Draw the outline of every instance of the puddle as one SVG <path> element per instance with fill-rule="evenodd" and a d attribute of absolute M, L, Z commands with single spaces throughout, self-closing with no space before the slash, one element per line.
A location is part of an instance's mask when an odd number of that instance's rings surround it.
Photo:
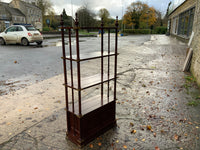
<path fill-rule="evenodd" d="M 51 42 L 46 45 L 42 44 L 44 45 L 38 45 L 33 48 L 39 48 L 42 47 L 40 48 L 45 47 L 54 47 L 52 46 L 61 47 L 62 45 L 62 41 L 59 41 L 55 42 Z M 68 45 L 68 42 L 65 42 L 65 45 Z"/>
<path fill-rule="evenodd" d="M 41 45 L 37 45 L 33 47 L 35 48 L 44 47 L 53 47 L 51 46 L 61 47 L 62 45 L 62 41 L 61 40 L 54 42 L 50 42 L 44 45 L 45 44 Z M 71 44 L 73 45 L 77 44 L 76 43 L 75 39 L 74 42 L 73 40 Z M 87 40 L 79 40 L 79 44 L 80 42 L 84 42 Z M 68 40 L 66 43 L 65 41 L 65 45 L 69 45 L 69 44 Z"/>

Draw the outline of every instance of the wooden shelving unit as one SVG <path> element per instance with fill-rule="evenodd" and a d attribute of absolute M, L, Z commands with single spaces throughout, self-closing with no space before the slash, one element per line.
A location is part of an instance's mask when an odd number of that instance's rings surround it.
<path fill-rule="evenodd" d="M 81 146 L 85 145 L 101 134 L 108 130 L 116 125 L 115 113 L 116 109 L 116 90 L 117 68 L 117 57 L 118 25 L 118 17 L 116 20 L 116 27 L 104 27 L 102 20 L 101 27 L 79 27 L 78 19 L 76 13 L 75 27 L 64 27 L 64 22 L 61 15 L 61 26 L 62 41 L 63 59 L 65 95 L 66 102 L 67 118 L 67 137 L 73 142 Z M 96 30 L 101 30 L 101 49 L 99 50 L 101 55 L 88 58 L 80 58 L 80 51 L 81 51 L 79 43 L 79 29 Z M 91 61 L 89 60 L 95 61 L 93 60 L 100 61 L 100 67 L 99 74 L 95 74 L 89 77 L 81 78 L 81 63 L 85 61 Z M 100 94 L 91 97 L 86 100 L 83 100 L 82 95 L 82 91 L 96 86 L 100 86 Z M 75 30 L 76 38 L 76 56 L 72 55 L 72 43 L 71 30 Z M 115 37 L 114 52 L 111 52 L 111 44 L 110 40 L 111 30 L 115 32 Z M 105 29 L 108 33 L 108 47 L 105 53 L 104 44 L 104 33 Z M 66 57 L 65 34 L 68 33 L 69 42 L 68 46 L 69 52 L 68 57 Z M 111 93 L 109 89 L 111 80 L 113 83 L 113 92 Z M 112 56 L 114 60 L 114 65 L 111 65 L 110 60 Z M 104 62 L 106 58 L 107 63 L 106 65 L 107 71 L 105 72 Z M 77 93 L 77 100 L 75 100 L 75 90 Z M 76 69 L 72 67 L 75 62 L 76 64 Z M 113 69 L 115 73 L 111 73 L 110 69 Z M 68 63 L 70 67 L 67 67 L 67 63 Z M 107 92 L 105 94 L 105 87 L 106 89 Z"/>

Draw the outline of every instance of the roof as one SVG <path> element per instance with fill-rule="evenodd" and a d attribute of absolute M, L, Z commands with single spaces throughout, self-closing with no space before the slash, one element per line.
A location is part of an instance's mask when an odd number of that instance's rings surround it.
<path fill-rule="evenodd" d="M 22 16 L 25 17 L 25 15 L 18 9 L 10 7 L 6 7 L 7 11 L 12 15 L 18 16 Z"/>
<path fill-rule="evenodd" d="M 0 5 L 3 5 L 6 10 L 10 15 L 21 16 L 25 17 L 25 16 L 20 10 L 9 6 L 9 3 L 0 2 Z"/>
<path fill-rule="evenodd" d="M 8 6 L 9 4 L 10 3 L 0 2 L 0 5 Z"/>
<path fill-rule="evenodd" d="M 33 4 L 22 1 L 20 1 L 20 2 L 29 7 L 36 8 L 40 9 L 41 10 L 39 7 L 32 3 Z"/>
<path fill-rule="evenodd" d="M 171 12 L 167 15 L 169 16 L 172 15 L 174 12 L 187 2 L 189 0 L 186 0 L 182 3 Z M 194 2 L 195 4 L 195 1 Z"/>

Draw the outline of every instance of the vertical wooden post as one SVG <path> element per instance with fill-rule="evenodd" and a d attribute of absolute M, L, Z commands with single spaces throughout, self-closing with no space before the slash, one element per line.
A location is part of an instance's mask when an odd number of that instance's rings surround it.
<path fill-rule="evenodd" d="M 103 25 L 104 27 L 103 17 L 101 20 L 101 104 L 103 107 L 103 68 L 104 70 L 103 63 L 103 58 L 104 48 L 103 47 L 104 43 L 103 39 L 104 41 L 103 34 L 104 30 Z"/>
<path fill-rule="evenodd" d="M 65 87 L 65 91 L 66 95 L 65 93 L 66 106 L 67 111 L 68 109 L 68 93 L 67 80 L 67 76 L 66 61 L 65 57 L 66 58 L 65 46 L 64 31 L 64 22 L 62 14 L 61 16 L 61 20 L 60 25 L 61 23 L 61 28 L 62 42 L 63 58 L 62 56 L 63 62 L 64 76 Z"/>
<path fill-rule="evenodd" d="M 117 43 L 118 39 L 118 24 L 119 26 L 118 21 L 118 15 L 116 18 L 116 22 L 115 25 L 116 27 L 115 31 L 116 29 L 115 33 L 116 31 L 115 36 L 115 60 L 114 75 L 114 81 L 115 79 L 114 84 L 114 99 L 116 102 L 116 88 L 117 74 L 117 59 L 118 51 L 117 53 L 118 45 L 118 41 Z"/>
<path fill-rule="evenodd" d="M 110 91 L 109 93 L 110 84 L 110 80 L 109 82 L 110 76 L 110 29 L 108 29 L 108 67 L 107 65 L 108 69 L 108 81 L 107 94 L 107 101 L 109 104 Z"/>
<path fill-rule="evenodd" d="M 77 61 L 77 73 L 78 89 L 78 94 L 79 110 L 79 116 L 82 116 L 82 111 L 81 107 L 82 109 L 81 102 L 81 81 L 80 66 L 80 58 L 79 43 L 79 25 L 77 13 L 76 14 L 75 22 L 76 38 L 76 45 Z"/>
<path fill-rule="evenodd" d="M 71 37 L 71 28 L 68 29 L 69 42 L 69 46 L 70 58 L 70 62 L 71 76 L 71 83 L 72 89 L 71 87 L 72 95 L 72 112 L 74 113 L 75 112 L 74 103 L 74 88 L 73 90 L 74 86 L 73 71 L 73 67 L 72 56 L 72 52 Z"/>

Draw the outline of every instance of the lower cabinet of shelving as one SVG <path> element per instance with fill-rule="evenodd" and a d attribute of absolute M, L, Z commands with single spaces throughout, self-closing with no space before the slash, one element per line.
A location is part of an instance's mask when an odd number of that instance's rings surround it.
<path fill-rule="evenodd" d="M 92 111 L 87 113 L 80 117 L 77 115 L 69 111 L 67 111 L 67 138 L 73 142 L 74 143 L 80 145 L 78 146 L 83 146 L 87 144 L 103 133 L 110 129 L 116 125 L 115 110 L 116 106 L 115 101 L 113 101 L 99 107 Z"/>

